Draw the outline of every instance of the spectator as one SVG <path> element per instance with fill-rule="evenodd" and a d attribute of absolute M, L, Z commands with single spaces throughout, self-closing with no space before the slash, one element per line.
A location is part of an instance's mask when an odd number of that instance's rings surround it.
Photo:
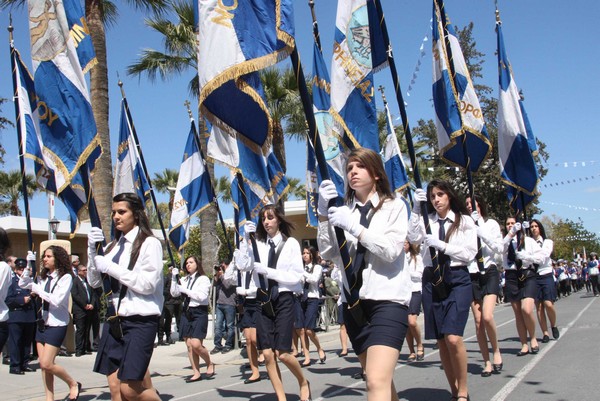
<path fill-rule="evenodd" d="M 223 261 L 218 265 L 214 266 L 214 270 L 213 283 L 216 294 L 216 319 L 215 330 L 214 347 L 210 354 L 214 354 L 221 352 L 224 354 L 230 351 L 234 348 L 235 334 L 236 295 L 237 276 L 231 274 L 227 275 L 225 273 L 229 266 L 228 262 Z M 225 339 L 224 347 L 222 344 L 223 339 Z"/>

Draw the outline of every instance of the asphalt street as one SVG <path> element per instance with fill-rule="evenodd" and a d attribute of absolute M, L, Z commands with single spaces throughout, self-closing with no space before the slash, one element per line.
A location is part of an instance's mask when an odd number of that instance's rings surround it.
<path fill-rule="evenodd" d="M 516 356 L 520 348 L 517 338 L 512 308 L 508 304 L 497 305 L 495 314 L 504 366 L 503 371 L 488 378 L 481 377 L 482 362 L 475 336 L 473 320 L 469 320 L 464 337 L 468 353 L 468 381 L 471 400 L 521 400 L 526 401 L 547 400 L 552 401 L 575 400 L 590 401 L 600 399 L 598 392 L 598 368 L 600 364 L 600 298 L 592 297 L 583 290 L 556 302 L 560 338 L 541 345 L 538 355 Z M 161 399 L 166 401 L 193 400 L 211 401 L 216 400 L 238 401 L 245 400 L 269 401 L 276 400 L 263 366 L 261 367 L 262 381 L 245 385 L 242 380 L 250 375 L 244 368 L 246 361 L 238 350 L 215 355 L 216 373 L 213 379 L 186 384 L 184 379 L 191 374 L 184 343 L 178 342 L 172 345 L 156 347 L 150 367 L 154 385 L 159 390 Z M 313 364 L 304 370 L 311 385 L 313 401 L 334 400 L 352 401 L 366 400 L 365 383 L 352 377 L 360 370 L 357 358 L 350 352 L 347 357 L 339 358 L 338 327 L 330 327 L 327 332 L 320 332 L 319 336 L 327 356 L 326 364 L 320 364 L 313 346 Z M 406 364 L 407 350 L 403 349 L 395 373 L 395 384 L 400 400 L 422 401 L 451 399 L 437 350 L 433 350 L 433 342 L 429 341 L 425 343 L 425 360 Z M 79 399 L 85 401 L 110 399 L 105 377 L 91 371 L 95 354 L 79 357 L 58 357 L 56 362 L 65 367 L 70 374 L 83 384 L 83 390 Z M 8 366 L 3 366 L 0 370 L 1 400 L 45 400 L 40 371 L 20 376 L 8 374 Z M 293 376 L 281 364 L 284 384 L 289 400 L 298 400 L 298 387 Z M 56 399 L 63 399 L 67 394 L 67 386 L 56 378 Z M 208 340 L 206 346 L 212 350 L 212 341 Z M 542 339 L 538 326 L 537 337 Z"/>

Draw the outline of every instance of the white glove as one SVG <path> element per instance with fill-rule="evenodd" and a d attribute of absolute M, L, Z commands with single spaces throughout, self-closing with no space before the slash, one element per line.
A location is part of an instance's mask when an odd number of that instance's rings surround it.
<path fill-rule="evenodd" d="M 92 258 L 97 254 L 96 249 L 96 245 L 98 242 L 103 243 L 105 239 L 104 235 L 101 229 L 97 227 L 92 227 L 89 232 L 88 235 L 88 248 L 89 254 Z"/>
<path fill-rule="evenodd" d="M 529 252 L 525 251 L 517 251 L 516 253 L 516 257 L 521 260 L 526 264 L 530 264 L 533 263 L 533 257 Z"/>
<path fill-rule="evenodd" d="M 352 212 L 348 206 L 342 206 L 340 207 L 332 207 L 329 209 L 328 218 L 331 224 L 341 228 L 357 238 L 362 232 L 364 228 L 361 224 L 352 217 Z"/>
<path fill-rule="evenodd" d="M 513 236 L 517 234 L 521 229 L 521 223 L 517 222 L 512 226 L 510 231 Z"/>
<path fill-rule="evenodd" d="M 421 188 L 417 188 L 414 193 L 414 196 L 413 213 L 420 214 L 421 212 L 421 202 L 426 202 L 427 200 L 427 195 L 426 191 Z"/>
<path fill-rule="evenodd" d="M 303 271 L 303 278 L 305 282 L 306 280 L 311 278 L 312 276 L 311 274 L 305 271 L 304 273 Z"/>
<path fill-rule="evenodd" d="M 100 272 L 101 273 L 108 273 L 109 268 L 111 265 L 113 263 L 104 256 L 98 256 L 98 255 L 94 257 L 94 263 L 96 270 Z"/>
<path fill-rule="evenodd" d="M 476 223 L 478 222 L 478 221 L 481 217 L 478 211 L 476 210 L 474 210 L 471 214 L 471 216 Z"/>
<path fill-rule="evenodd" d="M 32 268 L 29 267 L 25 268 L 21 276 L 21 278 L 26 279 L 31 279 L 31 269 Z"/>
<path fill-rule="evenodd" d="M 252 233 L 256 232 L 256 225 L 255 223 L 251 221 L 247 221 L 244 226 L 244 237 L 249 238 L 250 233 Z"/>
<path fill-rule="evenodd" d="M 22 288 L 30 289 L 31 285 L 32 283 L 33 285 L 33 280 L 30 275 L 30 269 L 26 268 L 23 273 L 19 280 L 19 286 Z"/>
<path fill-rule="evenodd" d="M 254 262 L 253 269 L 253 270 L 259 274 L 266 275 L 268 271 L 266 266 L 259 262 Z"/>
<path fill-rule="evenodd" d="M 236 287 L 236 294 L 240 296 L 246 296 L 246 289 L 242 287 Z"/>
<path fill-rule="evenodd" d="M 235 249 L 233 255 L 235 266 L 238 270 L 242 271 L 246 271 L 251 270 L 252 266 L 252 264 L 251 260 L 249 256 L 246 252 L 241 251 L 240 249 Z"/>
<path fill-rule="evenodd" d="M 188 296 L 189 296 L 190 292 L 191 291 L 184 286 L 180 285 L 178 285 L 177 288 L 179 292 Z"/>
<path fill-rule="evenodd" d="M 30 251 L 27 252 L 26 260 L 29 262 L 34 262 L 35 265 L 36 259 L 36 254 L 34 252 Z M 28 264 L 29 266 L 29 263 Z"/>
<path fill-rule="evenodd" d="M 427 247 L 432 247 L 440 251 L 444 252 L 447 244 L 432 234 L 427 234 L 425 238 L 424 243 Z"/>
<path fill-rule="evenodd" d="M 171 273 L 174 279 L 179 275 L 179 269 L 177 268 L 173 268 L 171 271 Z"/>
<path fill-rule="evenodd" d="M 318 191 L 318 202 L 317 211 L 319 215 L 324 216 L 328 216 L 328 207 L 330 199 L 335 199 L 338 195 L 336 185 L 330 180 L 324 180 L 320 185 Z"/>
<path fill-rule="evenodd" d="M 530 223 L 527 221 L 523 221 L 522 226 L 523 229 L 527 229 L 530 228 Z"/>

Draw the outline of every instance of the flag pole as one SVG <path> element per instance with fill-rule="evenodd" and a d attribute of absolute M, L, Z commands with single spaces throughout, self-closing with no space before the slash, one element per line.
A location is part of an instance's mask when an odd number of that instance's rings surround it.
<path fill-rule="evenodd" d="M 225 238 L 227 243 L 229 255 L 229 260 L 233 259 L 233 249 L 228 236 L 225 224 L 223 218 L 221 210 L 212 180 L 209 172 L 208 177 L 213 197 L 213 203 L 217 211 L 220 223 L 222 227 Z M 203 153 L 198 131 L 195 124 L 192 112 L 190 108 L 190 102 L 186 100 L 183 105 L 185 105 L 191 122 L 193 127 L 193 132 L 195 141 L 199 151 L 205 170 L 208 171 L 208 164 L 205 158 Z"/>
<path fill-rule="evenodd" d="M 241 194 L 242 200 L 242 206 L 244 210 L 247 221 L 251 221 L 251 213 L 249 205 L 244 186 L 244 179 L 242 173 L 239 171 L 237 171 L 236 174 L 238 188 Z M 260 257 L 258 251 L 255 235 L 253 232 L 249 237 L 252 245 L 252 249 L 254 258 L 256 262 L 260 262 Z"/>
<path fill-rule="evenodd" d="M 311 10 L 311 14 L 313 22 L 313 36 L 319 50 L 323 50 L 321 45 L 318 24 L 314 8 L 314 0 L 309 0 L 309 6 Z"/>
<path fill-rule="evenodd" d="M 140 144 L 137 135 L 133 120 L 129 109 L 128 104 L 123 87 L 123 83 L 119 78 L 118 85 L 120 87 L 123 103 L 124 101 L 124 106 L 128 120 L 131 125 L 131 131 L 136 148 L 138 152 L 141 164 L 148 183 L 150 187 L 150 194 L 157 216 L 162 234 L 164 238 L 166 247 L 172 267 L 176 265 L 169 241 L 159 209 L 151 179 L 148 172 Z"/>
<path fill-rule="evenodd" d="M 9 25 L 7 29 L 9 33 L 9 37 L 11 60 L 13 84 L 14 91 L 13 98 L 15 109 L 17 131 L 19 150 L 19 160 L 21 172 L 21 177 L 22 185 L 21 190 L 23 198 L 25 213 L 26 224 L 28 243 L 28 250 L 33 251 L 33 237 L 31 224 L 30 210 L 27 189 L 27 182 L 24 156 L 26 151 L 26 145 L 23 140 L 23 134 L 21 131 L 21 113 L 19 103 L 19 84 L 16 78 L 16 69 L 17 67 L 15 57 L 16 50 L 14 47 L 13 36 L 12 15 L 9 15 Z M 31 270 L 35 273 L 35 268 Z"/>
<path fill-rule="evenodd" d="M 380 23 L 385 47 L 388 49 L 387 56 L 388 63 L 391 73 L 395 92 L 403 125 L 404 134 L 413 171 L 413 178 L 417 188 L 422 188 L 422 184 L 410 128 L 399 80 L 388 32 L 383 11 L 379 0 L 374 0 Z M 434 283 L 433 288 L 441 291 L 440 285 L 443 280 L 439 265 L 436 251 L 433 247 L 429 247 L 429 250 L 434 272 Z M 422 202 L 420 206 L 421 214 L 427 234 L 432 234 L 428 216 L 427 202 Z"/>

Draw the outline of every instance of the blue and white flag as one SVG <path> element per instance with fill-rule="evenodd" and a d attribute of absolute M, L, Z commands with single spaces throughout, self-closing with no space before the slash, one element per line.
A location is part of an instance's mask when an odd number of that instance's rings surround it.
<path fill-rule="evenodd" d="M 94 169 L 95 161 L 101 154 L 100 140 L 93 115 L 87 86 L 76 49 L 77 44 L 70 32 L 68 20 L 63 2 L 56 0 L 29 2 L 29 16 L 35 88 L 40 109 L 40 131 L 44 148 L 42 152 L 52 158 L 56 186 L 58 195 L 69 186 L 81 167 L 86 165 L 90 172 Z"/>
<path fill-rule="evenodd" d="M 318 214 L 317 210 L 318 198 L 318 192 L 319 184 L 318 179 L 319 175 L 317 171 L 317 163 L 314 148 L 311 141 L 307 139 L 307 161 L 306 182 L 305 186 L 306 190 L 307 218 L 307 226 L 314 227 L 318 227 Z"/>
<path fill-rule="evenodd" d="M 26 157 L 32 159 L 34 163 L 34 169 L 38 186 L 46 191 L 57 194 L 55 175 L 57 166 L 54 162 L 55 158 L 44 145 L 44 141 L 40 127 L 40 114 L 49 112 L 38 100 L 33 79 L 22 61 L 18 51 L 11 46 L 11 51 L 15 88 L 15 101 L 18 109 L 17 124 L 22 137 L 21 150 Z M 88 176 L 88 166 L 85 162 L 77 173 L 72 178 L 69 185 L 65 186 L 58 196 L 64 204 L 70 216 L 72 235 L 76 231 L 79 224 L 79 215 L 88 203 L 90 188 Z"/>
<path fill-rule="evenodd" d="M 145 204 L 150 198 L 150 193 L 151 187 L 148 181 L 146 173 L 143 168 L 133 133 L 134 127 L 128 112 L 128 107 L 126 99 L 122 99 L 119 140 L 117 150 L 117 159 L 115 169 L 113 192 L 113 196 L 123 193 L 136 193 Z"/>
<path fill-rule="evenodd" d="M 212 124 L 229 133 L 241 137 L 256 153 L 260 148 L 265 155 L 269 151 L 272 129 L 272 121 L 265 101 L 257 71 L 272 65 L 288 56 L 295 46 L 294 37 L 293 10 L 292 0 L 262 0 L 225 2 L 219 0 L 198 0 L 199 38 L 198 60 L 200 95 L 200 102 L 202 113 Z"/>
<path fill-rule="evenodd" d="M 491 151 L 491 145 L 485 125 L 481 108 L 456 34 L 439 0 L 433 0 L 433 23 L 432 27 L 433 49 L 433 95 L 439 148 L 441 158 L 452 165 L 464 167 L 476 172 Z M 467 155 L 465 154 L 462 142 L 466 142 Z"/>
<path fill-rule="evenodd" d="M 514 210 L 522 210 L 532 201 L 536 198 L 536 189 L 539 179 L 534 157 L 537 148 L 533 134 L 513 75 L 511 66 L 505 50 L 501 25 L 499 21 L 496 27 L 497 33 L 499 80 L 498 121 L 498 151 L 502 181 L 506 184 L 509 201 Z"/>
<path fill-rule="evenodd" d="M 387 58 L 379 24 L 376 17 L 377 13 L 372 1 L 362 0 L 349 0 L 338 2 L 331 74 L 331 112 L 337 123 L 338 136 L 342 137 L 344 130 L 352 141 L 354 147 L 367 147 L 379 153 L 380 148 L 377 121 L 373 76 L 374 71 L 386 66 Z"/>
<path fill-rule="evenodd" d="M 82 5 L 80 0 L 63 0 L 69 29 L 70 35 L 75 44 L 76 49 L 80 65 L 84 74 L 90 70 L 97 62 L 94 48 Z"/>
<path fill-rule="evenodd" d="M 334 129 L 335 123 L 330 112 L 331 108 L 331 88 L 329 75 L 326 66 L 324 62 L 322 52 L 315 41 L 313 49 L 313 75 L 312 86 L 313 108 L 317 129 L 323 149 L 324 154 L 327 165 L 329 176 L 336 186 L 339 196 L 343 198 L 345 193 L 345 180 L 346 151 L 342 144 L 347 143 L 353 144 L 344 134 L 344 132 L 338 132 Z M 318 172 L 317 167 L 307 166 L 307 175 L 311 169 Z M 316 162 L 316 157 L 311 159 L 310 154 L 306 162 Z M 322 179 L 319 174 L 317 185 L 317 189 Z M 337 135 L 341 134 L 345 136 L 342 138 Z M 307 179 L 307 194 L 309 189 Z M 309 148 L 313 146 L 308 144 Z M 344 138 L 346 141 L 342 142 Z"/>
<path fill-rule="evenodd" d="M 200 152 L 196 138 L 196 130 L 194 121 L 192 121 L 189 135 L 186 144 L 177 182 L 169 230 L 169 238 L 180 253 L 188 242 L 191 220 L 209 206 L 214 197 L 208 170 Z"/>
<path fill-rule="evenodd" d="M 233 206 L 237 212 L 236 214 L 237 220 L 236 222 L 242 236 L 244 233 L 244 223 L 249 220 L 258 225 L 259 213 L 263 207 L 269 204 L 273 204 L 273 197 L 266 193 L 262 187 L 250 183 L 242 176 L 241 183 L 237 174 L 231 171 L 231 193 Z M 250 212 L 250 216 L 247 216 L 244 205 L 244 201 L 247 201 Z"/>
<path fill-rule="evenodd" d="M 384 166 L 390 185 L 392 191 L 396 192 L 400 192 L 409 186 L 409 182 L 404 163 L 401 152 L 394 129 L 391 116 L 387 102 L 385 102 L 385 107 L 387 124 L 387 136 L 382 150 Z"/>

